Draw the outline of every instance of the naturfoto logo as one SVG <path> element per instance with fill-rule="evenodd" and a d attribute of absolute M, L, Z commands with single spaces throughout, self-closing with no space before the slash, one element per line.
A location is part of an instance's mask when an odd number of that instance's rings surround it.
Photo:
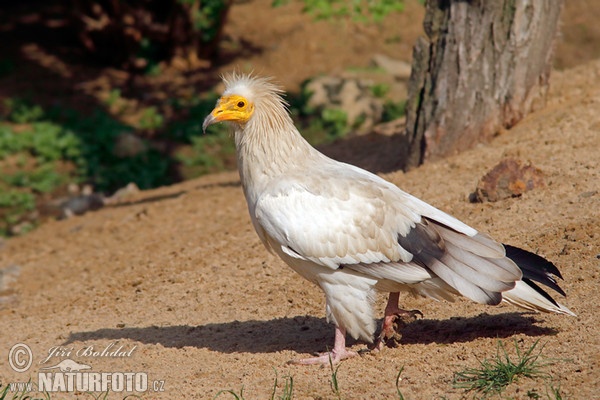
<path fill-rule="evenodd" d="M 136 349 L 137 345 L 128 348 L 113 341 L 105 346 L 87 345 L 79 348 L 60 346 L 55 346 L 49 349 L 45 358 L 38 363 L 42 365 L 39 369 L 37 382 L 30 380 L 26 382 L 11 382 L 8 389 L 12 391 L 41 392 L 104 392 L 108 391 L 119 392 L 164 392 L 164 380 L 148 380 L 148 372 L 121 371 L 117 372 L 93 371 L 89 361 L 82 362 L 81 358 L 122 358 L 131 357 Z M 30 347 L 23 343 L 18 343 L 11 348 L 9 354 L 9 364 L 14 371 L 21 373 L 26 372 L 32 365 L 33 353 Z"/>

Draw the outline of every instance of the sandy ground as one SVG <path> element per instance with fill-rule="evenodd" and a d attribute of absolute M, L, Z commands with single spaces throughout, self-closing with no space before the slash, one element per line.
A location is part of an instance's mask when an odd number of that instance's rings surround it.
<path fill-rule="evenodd" d="M 224 173 L 141 193 L 126 203 L 70 220 L 49 223 L 29 234 L 4 242 L 0 251 L 3 284 L 0 305 L 0 382 L 38 381 L 43 369 L 67 358 L 88 365 L 93 372 L 146 372 L 149 388 L 141 397 L 151 399 L 208 399 L 223 389 L 244 390 L 245 399 L 269 399 L 277 372 L 281 388 L 284 376 L 293 376 L 295 399 L 336 399 L 330 385 L 331 371 L 327 368 L 286 365 L 287 360 L 323 350 L 333 342 L 333 327 L 325 322 L 323 294 L 265 251 L 251 227 L 237 173 Z M 407 399 L 463 398 L 463 391 L 452 388 L 453 373 L 494 355 L 500 339 L 512 353 L 514 340 L 524 349 L 539 339 L 545 357 L 559 360 L 547 370 L 566 398 L 585 399 L 600 398 L 600 348 L 598 292 L 600 240 L 600 61 L 553 75 L 551 98 L 547 107 L 488 144 L 407 173 L 395 172 L 384 176 L 392 182 L 502 241 L 537 252 L 556 263 L 565 277 L 566 303 L 579 317 L 527 313 L 510 306 L 486 307 L 461 300 L 453 304 L 405 297 L 400 300 L 407 309 L 420 309 L 426 316 L 403 329 L 400 346 L 342 362 L 337 375 L 343 399 L 396 398 L 395 377 L 404 366 L 400 388 Z M 544 172 L 547 185 L 517 198 L 494 203 L 472 204 L 466 200 L 480 177 L 506 155 L 530 161 Z M 21 343 L 31 348 L 33 364 L 24 372 L 16 372 L 7 361 L 12 346 Z M 506 391 L 506 395 L 523 399 L 531 389 L 545 397 L 548 382 L 523 379 Z M 91 398 L 83 393 L 58 393 L 51 398 Z M 27 361 L 27 354 L 13 351 L 17 367 Z M 90 354 L 90 350 L 120 349 L 120 354 Z M 353 343 L 353 350 L 365 349 L 365 343 Z M 109 398 L 123 398 L 125 393 L 109 393 Z M 384 303 L 381 297 L 377 305 L 381 313 Z M 54 347 L 63 352 L 49 354 Z"/>

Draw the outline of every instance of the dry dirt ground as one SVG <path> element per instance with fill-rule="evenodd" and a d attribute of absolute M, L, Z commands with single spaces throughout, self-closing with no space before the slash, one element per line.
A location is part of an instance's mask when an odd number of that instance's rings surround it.
<path fill-rule="evenodd" d="M 286 365 L 287 360 L 323 350 L 333 344 L 333 327 L 325 322 L 323 294 L 265 251 L 250 224 L 237 173 L 222 173 L 139 194 L 124 203 L 69 220 L 48 223 L 30 234 L 0 243 L 0 319 L 0 383 L 38 381 L 38 374 L 67 358 L 91 366 L 91 372 L 147 372 L 150 390 L 140 395 L 148 399 L 211 399 L 222 389 L 244 390 L 245 399 L 269 399 L 277 372 L 281 389 L 284 375 L 294 377 L 294 399 L 334 399 L 329 368 Z M 600 399 L 600 321 L 598 284 L 600 275 L 600 81 L 600 61 L 553 74 L 549 105 L 490 143 L 407 173 L 396 172 L 383 175 L 402 188 L 504 242 L 534 251 L 553 261 L 563 272 L 566 303 L 579 317 L 527 313 L 510 306 L 486 307 L 461 300 L 451 304 L 402 296 L 402 306 L 423 311 L 425 317 L 405 327 L 399 347 L 342 362 L 337 375 L 342 399 L 397 399 L 395 382 L 399 369 L 404 367 L 400 388 L 407 399 L 472 398 L 451 385 L 454 373 L 495 355 L 500 339 L 514 355 L 514 341 L 526 349 L 538 340 L 544 345 L 543 357 L 557 361 L 547 369 L 565 397 L 576 399 Z M 304 53 L 304 72 L 296 72 L 276 47 L 245 57 L 259 71 L 275 75 L 289 90 L 309 75 L 360 62 L 344 58 L 343 50 L 318 39 L 303 42 L 302 20 L 271 36 L 291 46 L 294 42 Z M 544 172 L 547 185 L 517 198 L 490 204 L 471 204 L 466 200 L 480 177 L 506 156 L 529 160 Z M 231 16 L 232 29 L 247 41 L 259 41 L 256 28 L 242 25 L 252 3 L 242 3 Z M 19 343 L 28 345 L 33 355 L 30 369 L 16 373 L 8 362 L 10 348 Z M 550 383 L 523 379 L 502 395 L 524 399 L 533 389 L 544 398 Z M 346 160 L 377 166 L 380 154 L 349 151 Z M 345 64 L 323 65 L 322 53 L 339 53 Z M 114 351 L 122 346 L 120 358 L 90 354 L 89 349 Z M 55 393 L 50 398 L 93 398 L 83 393 Z M 325 24 L 313 32 L 332 36 Z M 26 354 L 12 352 L 17 361 L 27 361 Z M 564 53 L 562 66 L 567 66 L 573 53 Z M 122 399 L 126 393 L 109 393 L 109 399 Z M 385 300 L 381 296 L 377 304 L 381 316 Z M 42 364 L 54 347 L 62 349 Z M 365 343 L 353 343 L 354 350 L 365 349 Z M 583 34 L 593 37 L 595 27 Z"/>
<path fill-rule="evenodd" d="M 336 398 L 330 387 L 331 371 L 327 368 L 286 365 L 286 361 L 325 349 L 332 344 L 333 328 L 324 321 L 324 295 L 264 250 L 250 224 L 237 173 L 225 173 L 141 193 L 129 202 L 80 217 L 46 224 L 30 234 L 7 241 L 0 252 L 0 266 L 5 269 L 0 332 L 1 382 L 38 381 L 38 373 L 66 357 L 91 366 L 93 371 L 116 372 L 147 372 L 149 381 L 164 381 L 164 392 L 145 392 L 144 398 L 208 399 L 222 389 L 243 390 L 247 399 L 269 399 L 276 373 L 294 377 L 294 399 Z M 384 175 L 394 183 L 502 241 L 537 252 L 556 263 L 565 277 L 566 303 L 578 317 L 526 313 L 510 306 L 486 307 L 459 300 L 454 304 L 404 297 L 401 304 L 410 309 L 420 309 L 426 316 L 403 329 L 400 345 L 377 355 L 365 355 L 342 363 L 337 375 L 343 399 L 395 398 L 395 375 L 404 366 L 400 388 L 408 399 L 462 398 L 463 392 L 452 387 L 453 372 L 478 365 L 478 360 L 495 355 L 499 339 L 510 349 L 516 340 L 523 349 L 540 340 L 544 356 L 558 361 L 547 370 L 566 398 L 589 399 L 600 397 L 599 275 L 600 231 L 600 61 L 553 75 L 553 88 L 548 107 L 496 138 L 493 142 L 409 172 Z M 531 161 L 545 173 L 547 186 L 516 198 L 491 204 L 471 204 L 465 199 L 483 174 L 506 155 Z M 32 350 L 33 364 L 27 372 L 17 373 L 6 362 L 10 348 L 17 343 L 27 344 Z M 531 389 L 545 396 L 546 382 L 523 379 L 509 389 L 508 395 L 523 399 Z M 130 353 L 123 357 L 87 356 L 80 351 L 91 346 L 98 351 L 112 345 Z M 40 365 L 56 345 L 72 353 L 52 356 L 47 363 Z M 69 398 L 77 395 L 59 394 L 51 398 Z M 352 349 L 361 350 L 366 344 L 354 343 Z M 111 393 L 110 398 L 123 398 L 123 394 Z"/>

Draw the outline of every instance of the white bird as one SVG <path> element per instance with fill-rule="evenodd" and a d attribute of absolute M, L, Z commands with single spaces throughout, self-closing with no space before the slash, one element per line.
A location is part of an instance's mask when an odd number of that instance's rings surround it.
<path fill-rule="evenodd" d="M 404 291 L 438 300 L 453 301 L 454 295 L 461 295 L 483 304 L 496 305 L 504 301 L 526 309 L 574 315 L 568 308 L 557 302 L 532 281 L 537 281 L 565 295 L 555 281 L 561 274 L 552 263 L 536 255 L 511 246 L 504 246 L 453 217 L 416 198 L 376 175 L 354 166 L 328 158 L 310 145 L 295 127 L 282 97 L 283 91 L 268 78 L 233 73 L 224 79 L 226 87 L 215 108 L 205 119 L 203 129 L 214 123 L 226 121 L 233 127 L 240 178 L 253 225 L 263 244 L 303 277 L 319 286 L 325 294 L 327 319 L 336 325 L 334 348 L 321 356 L 294 361 L 301 364 L 335 363 L 356 354 L 345 346 L 346 334 L 372 343 L 376 327 L 373 310 L 375 291 L 390 292 L 381 334 L 376 348 L 381 348 L 381 339 L 393 332 L 394 318 L 419 313 L 398 309 L 399 292 Z"/>

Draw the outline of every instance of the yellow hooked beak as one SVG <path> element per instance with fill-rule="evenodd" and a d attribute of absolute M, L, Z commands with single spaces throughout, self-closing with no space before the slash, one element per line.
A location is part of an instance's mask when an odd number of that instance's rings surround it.
<path fill-rule="evenodd" d="M 235 122 L 239 124 L 243 124 L 247 122 L 251 116 L 254 108 L 252 103 L 251 103 L 244 97 L 238 95 L 222 96 L 217 103 L 216 107 L 213 110 L 205 119 L 202 127 L 204 132 L 206 131 L 207 127 L 215 123 L 226 121 Z"/>

